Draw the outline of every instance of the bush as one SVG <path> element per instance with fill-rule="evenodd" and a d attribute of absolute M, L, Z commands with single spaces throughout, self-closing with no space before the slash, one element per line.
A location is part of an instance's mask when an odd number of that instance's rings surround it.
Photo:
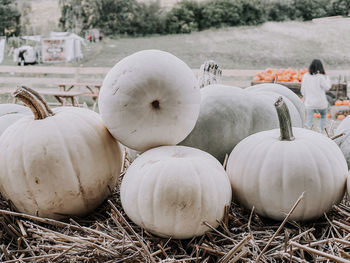
<path fill-rule="evenodd" d="M 243 11 L 242 5 L 239 1 L 225 0 L 214 0 L 212 1 L 206 1 L 201 4 L 202 8 L 202 18 L 200 21 L 200 28 L 203 29 L 214 27 L 219 28 L 225 26 L 234 26 L 242 24 L 241 19 L 241 14 Z"/>
<path fill-rule="evenodd" d="M 329 5 L 329 1 L 327 0 L 294 0 L 294 5 L 296 12 L 296 16 L 297 18 L 301 18 L 303 20 L 312 20 L 313 18 L 317 18 L 325 16 L 328 16 Z"/>
<path fill-rule="evenodd" d="M 199 3 L 197 0 L 184 0 L 176 4 L 168 11 L 163 10 L 157 0 L 146 3 L 135 0 L 60 0 L 62 16 L 60 20 L 62 26 L 64 30 L 84 30 L 92 28 L 98 28 L 106 35 L 114 35 L 119 34 L 134 35 L 164 34 L 173 33 L 188 33 L 213 27 L 218 28 L 227 26 L 250 25 L 256 25 L 268 21 L 279 21 L 300 19 L 307 20 L 324 16 L 337 15 L 347 15 L 350 8 L 350 0 L 229 0 L 208 0 Z"/>
<path fill-rule="evenodd" d="M 132 27 L 134 30 L 134 35 L 141 35 L 160 34 L 165 32 L 164 18 L 165 14 L 164 14 L 163 10 L 159 4 L 159 2 L 152 2 L 148 4 L 144 3 L 139 3 L 139 4 L 136 10 L 136 14 L 135 19 L 133 22 Z"/>
<path fill-rule="evenodd" d="M 273 1 L 268 5 L 266 9 L 267 15 L 267 20 L 270 21 L 281 21 L 292 20 L 296 19 L 295 9 L 293 0 L 284 0 L 286 1 L 276 0 L 278 1 Z"/>
<path fill-rule="evenodd" d="M 167 13 L 165 21 L 166 26 L 165 27 L 166 33 L 189 33 L 193 31 L 197 31 L 199 29 L 199 25 L 198 21 L 199 21 L 201 17 L 201 13 L 199 5 L 196 1 L 190 0 L 186 0 L 178 3 Z"/>
<path fill-rule="evenodd" d="M 330 9 L 329 11 L 330 15 L 340 15 L 345 16 L 349 15 L 350 11 L 350 0 L 332 0 L 330 3 Z"/>
<path fill-rule="evenodd" d="M 239 1 L 241 6 L 242 12 L 240 15 L 241 19 L 240 20 L 240 24 L 245 25 L 255 25 L 260 24 L 266 21 L 267 19 L 267 15 L 266 8 L 260 0 L 241 0 Z"/>

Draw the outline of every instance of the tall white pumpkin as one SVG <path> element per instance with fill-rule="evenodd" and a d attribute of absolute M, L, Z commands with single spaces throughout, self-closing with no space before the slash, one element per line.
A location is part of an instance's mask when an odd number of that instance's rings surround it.
<path fill-rule="evenodd" d="M 343 155 L 338 146 L 329 138 L 319 133 L 310 130 L 299 128 L 292 128 L 288 109 L 281 98 L 276 103 L 281 129 L 275 129 L 261 132 L 251 135 L 243 140 L 234 148 L 229 157 L 227 165 L 227 171 L 232 187 L 234 197 L 242 204 L 251 210 L 253 206 L 258 214 L 277 220 L 283 220 L 301 194 L 305 192 L 304 197 L 291 216 L 291 220 L 307 220 L 320 217 L 343 198 L 348 174 L 347 165 Z"/>
<path fill-rule="evenodd" d="M 225 205 L 230 205 L 231 197 L 231 188 L 229 180 L 221 164 L 209 154 L 197 149 L 183 146 L 162 146 L 146 151 L 137 158 L 128 169 L 122 181 L 120 192 L 122 206 L 127 215 L 134 223 L 159 236 L 181 239 L 201 235 L 210 229 L 202 223 L 207 222 L 214 227 L 218 226 L 218 220 L 223 218 Z"/>
<path fill-rule="evenodd" d="M 124 145 L 138 151 L 144 151 L 150 148 L 162 145 L 174 145 L 181 141 L 191 132 L 198 118 L 200 106 L 200 92 L 196 78 L 191 69 L 181 60 L 170 53 L 158 50 L 144 50 L 135 53 L 119 61 L 108 73 L 105 78 L 99 96 L 99 110 L 103 120 L 112 135 Z"/>
<path fill-rule="evenodd" d="M 19 211 L 26 213 L 43 217 L 60 218 L 67 216 L 82 216 L 94 210 L 109 194 L 111 189 L 115 187 L 121 168 L 121 152 L 117 141 L 109 133 L 98 114 L 90 110 L 76 107 L 61 107 L 51 111 L 45 102 L 32 90 L 23 87 L 17 90 L 16 95 L 20 99 L 26 101 L 33 110 L 34 116 L 25 116 L 7 128 L 0 137 L 0 189 L 3 196 L 11 201 Z"/>

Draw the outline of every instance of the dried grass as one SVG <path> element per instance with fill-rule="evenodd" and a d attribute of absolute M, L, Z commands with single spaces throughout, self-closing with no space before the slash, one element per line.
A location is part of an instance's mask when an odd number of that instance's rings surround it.
<path fill-rule="evenodd" d="M 215 262 L 223 263 L 238 262 L 350 262 L 350 208 L 348 199 L 344 198 L 343 202 L 332 209 L 329 213 L 318 220 L 301 224 L 293 221 L 277 222 L 261 218 L 253 211 L 248 211 L 233 203 L 226 211 L 225 216 L 217 229 L 212 228 L 207 222 L 202 222 L 212 229 L 204 235 L 190 240 L 177 240 L 157 237 L 132 223 L 123 212 L 117 187 L 110 198 L 92 214 L 85 218 L 74 218 L 64 221 L 45 219 L 14 212 L 10 203 L 0 198 L 0 261 L 5 263 L 16 262 L 146 262 Z"/>

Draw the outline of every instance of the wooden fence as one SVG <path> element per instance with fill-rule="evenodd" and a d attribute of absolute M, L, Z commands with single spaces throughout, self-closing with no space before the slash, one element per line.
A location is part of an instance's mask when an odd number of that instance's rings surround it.
<path fill-rule="evenodd" d="M 39 66 L 0 66 L 0 88 L 12 88 L 18 85 L 25 85 L 35 87 L 37 86 L 49 88 L 61 86 L 91 87 L 96 86 L 100 86 L 105 76 L 110 69 L 106 67 L 59 67 L 55 66 L 51 67 Z M 241 87 L 247 87 L 251 85 L 254 74 L 263 71 L 259 69 L 253 70 L 223 69 L 222 72 L 222 83 L 224 84 Z M 330 76 L 333 82 L 337 82 L 340 77 L 343 81 L 350 80 L 350 69 L 343 70 L 328 70 L 327 72 Z M 198 75 L 199 69 L 193 69 L 194 73 Z"/>

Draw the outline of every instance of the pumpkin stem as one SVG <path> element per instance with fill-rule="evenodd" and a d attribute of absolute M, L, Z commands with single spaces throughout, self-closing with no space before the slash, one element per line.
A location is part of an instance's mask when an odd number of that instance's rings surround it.
<path fill-rule="evenodd" d="M 280 140 L 285 141 L 291 141 L 295 139 L 293 135 L 291 120 L 289 111 L 287 106 L 282 97 L 279 97 L 275 104 L 274 104 L 276 109 L 279 121 L 280 128 L 280 132 L 281 136 L 280 135 Z"/>
<path fill-rule="evenodd" d="M 221 69 L 216 62 L 212 60 L 208 60 L 203 64 L 201 65 L 200 70 L 198 76 L 198 83 L 200 88 L 204 88 L 204 87 L 212 84 L 221 83 L 222 74 L 222 70 Z"/>
<path fill-rule="evenodd" d="M 36 120 L 45 119 L 46 117 L 53 116 L 54 114 L 46 102 L 40 94 L 36 91 L 30 88 L 23 86 L 19 86 L 13 94 L 13 96 L 21 101 L 33 111 L 35 121 Z"/>

